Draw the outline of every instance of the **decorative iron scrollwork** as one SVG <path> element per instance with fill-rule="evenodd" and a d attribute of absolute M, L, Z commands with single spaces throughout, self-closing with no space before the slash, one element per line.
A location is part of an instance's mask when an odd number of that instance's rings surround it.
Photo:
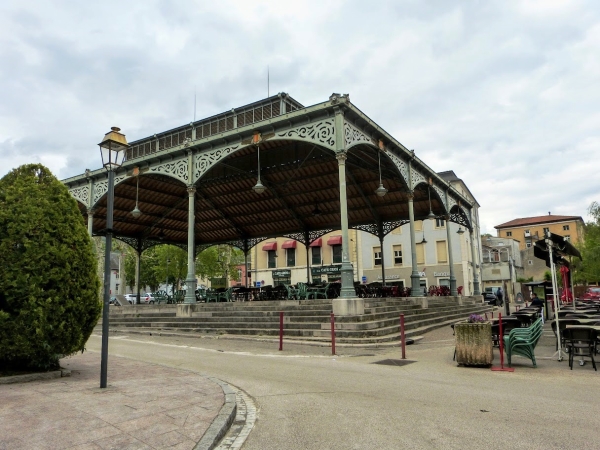
<path fill-rule="evenodd" d="M 334 119 L 328 119 L 311 125 L 304 125 L 282 132 L 277 133 L 276 136 L 283 138 L 290 138 L 308 141 L 329 147 L 334 150 L 335 146 L 335 134 Z"/>
<path fill-rule="evenodd" d="M 90 189 L 89 185 L 85 185 L 87 186 L 76 187 L 78 188 L 69 189 L 69 191 L 72 197 L 73 197 L 78 201 L 87 207 L 89 204 L 90 193 Z"/>
<path fill-rule="evenodd" d="M 408 187 L 408 168 L 407 164 L 396 155 L 394 153 L 384 150 L 384 154 L 388 156 L 397 168 L 405 183 Z"/>
<path fill-rule="evenodd" d="M 189 182 L 189 170 L 188 161 L 187 157 L 182 157 L 182 159 L 176 161 L 164 163 L 158 164 L 160 165 L 150 167 L 148 171 L 152 172 L 167 175 L 175 178 L 181 181 L 186 184 L 190 183 Z"/>
<path fill-rule="evenodd" d="M 107 193 L 108 189 L 108 180 L 104 180 L 94 184 L 94 191 L 92 206 L 93 206 Z M 115 180 L 114 185 L 117 186 L 121 182 L 130 177 L 127 175 L 118 175 L 120 176 L 115 176 Z"/>
<path fill-rule="evenodd" d="M 213 166 L 221 160 L 237 150 L 241 145 L 228 146 L 230 147 L 221 148 L 197 154 L 194 157 L 194 173 L 192 183 L 193 184 L 197 181 Z"/>
<path fill-rule="evenodd" d="M 351 124 L 346 122 L 344 125 L 345 149 L 347 150 L 353 146 L 363 143 L 374 145 L 376 145 L 376 141 L 369 136 L 368 135 Z"/>

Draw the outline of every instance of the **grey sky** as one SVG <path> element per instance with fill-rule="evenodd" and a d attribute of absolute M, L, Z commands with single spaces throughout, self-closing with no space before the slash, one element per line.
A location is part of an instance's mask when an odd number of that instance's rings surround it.
<path fill-rule="evenodd" d="M 0 176 L 21 164 L 43 162 L 61 179 L 101 166 L 97 144 L 113 124 L 121 127 L 130 141 L 192 121 L 195 96 L 197 92 L 197 120 L 267 97 L 266 68 L 270 66 L 270 93 L 287 92 L 306 106 L 326 100 L 332 92 L 350 93 L 352 102 L 437 171 L 452 169 L 465 181 L 481 205 L 482 232 L 494 232 L 493 226 L 520 217 L 548 214 L 580 215 L 586 220 L 589 203 L 600 200 L 599 152 L 600 142 L 600 3 L 593 1 L 546 0 L 504 1 L 294 1 L 171 1 L 149 0 L 124 2 L 36 1 L 4 0 L 0 6 Z"/>

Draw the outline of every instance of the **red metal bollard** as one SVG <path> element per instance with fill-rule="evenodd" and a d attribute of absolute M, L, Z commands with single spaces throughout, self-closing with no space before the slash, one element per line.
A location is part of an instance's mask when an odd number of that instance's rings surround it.
<path fill-rule="evenodd" d="M 405 342 L 406 342 L 405 337 L 404 315 L 404 314 L 400 314 L 400 331 L 401 343 L 402 355 L 402 359 L 406 359 L 406 355 Z"/>
<path fill-rule="evenodd" d="M 279 343 L 279 351 L 282 351 L 283 345 L 283 325 L 284 313 L 282 310 L 280 313 L 280 324 Z"/>
<path fill-rule="evenodd" d="M 332 351 L 332 355 L 336 355 L 335 344 L 335 322 L 334 313 L 331 313 L 331 333 Z"/>
<path fill-rule="evenodd" d="M 501 367 L 492 367 L 491 370 L 494 371 L 499 371 L 514 372 L 514 368 L 505 368 L 504 365 L 504 358 L 503 353 L 504 349 L 503 338 L 502 317 L 500 311 L 498 316 L 499 322 L 499 339 L 500 355 Z"/>

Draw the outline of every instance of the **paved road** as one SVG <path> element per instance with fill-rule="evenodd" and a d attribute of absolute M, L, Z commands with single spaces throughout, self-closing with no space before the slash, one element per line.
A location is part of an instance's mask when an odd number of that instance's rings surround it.
<path fill-rule="evenodd" d="M 568 363 L 549 359 L 554 350 L 554 340 L 547 336 L 535 354 L 541 357 L 535 370 L 527 360 L 519 359 L 514 373 L 492 372 L 488 369 L 457 367 L 452 360 L 453 342 L 449 328 L 430 333 L 420 344 L 408 347 L 408 363 L 402 366 L 375 363 L 400 359 L 399 349 L 372 349 L 338 348 L 339 356 L 331 357 L 329 348 L 285 345 L 284 352 L 277 352 L 277 344 L 225 339 L 199 339 L 133 335 L 110 340 L 110 352 L 115 355 L 192 370 L 222 379 L 240 388 L 253 397 L 259 409 L 257 422 L 243 448 L 248 450 L 289 449 L 487 449 L 504 448 L 519 449 L 598 448 L 598 426 L 600 414 L 600 374 L 587 365 L 569 370 Z M 93 336 L 88 343 L 88 350 L 99 351 L 100 336 Z"/>

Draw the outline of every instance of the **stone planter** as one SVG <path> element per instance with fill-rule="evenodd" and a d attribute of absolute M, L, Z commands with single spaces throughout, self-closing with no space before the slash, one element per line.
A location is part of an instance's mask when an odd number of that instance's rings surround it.
<path fill-rule="evenodd" d="M 455 325 L 456 351 L 456 360 L 458 364 L 477 366 L 488 366 L 492 364 L 493 358 L 491 323 L 471 323 L 463 322 Z"/>

